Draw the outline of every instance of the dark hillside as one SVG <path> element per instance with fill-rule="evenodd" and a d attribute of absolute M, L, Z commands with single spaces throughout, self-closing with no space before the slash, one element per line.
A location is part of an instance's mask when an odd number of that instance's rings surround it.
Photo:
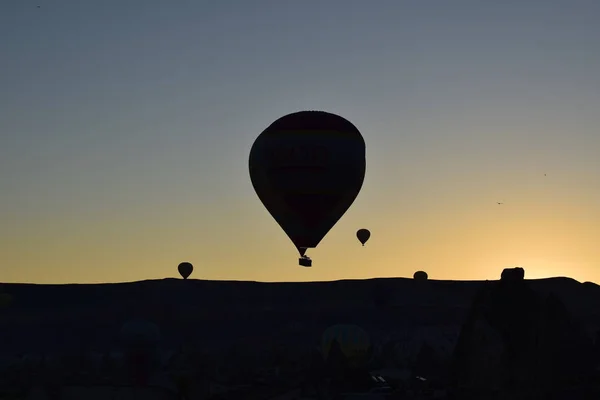
<path fill-rule="evenodd" d="M 13 304 L 1 312 L 0 327 L 4 340 L 0 344 L 2 352 L 57 351 L 82 346 L 103 349 L 114 347 L 114 340 L 121 324 L 135 315 L 155 321 L 161 327 L 165 346 L 176 346 L 184 341 L 203 346 L 245 338 L 276 336 L 285 336 L 308 343 L 316 342 L 322 329 L 333 323 L 343 322 L 359 324 L 376 336 L 409 327 L 424 326 L 460 326 L 463 322 L 473 297 L 485 283 L 480 281 L 417 281 L 401 278 L 302 283 L 266 283 L 234 281 L 210 281 L 169 279 L 116 284 L 62 285 L 5 284 L 2 289 L 14 296 Z M 555 292 L 575 317 L 592 326 L 597 325 L 600 300 L 600 287 L 591 283 L 582 284 L 567 277 L 528 281 L 534 290 L 543 293 Z"/>

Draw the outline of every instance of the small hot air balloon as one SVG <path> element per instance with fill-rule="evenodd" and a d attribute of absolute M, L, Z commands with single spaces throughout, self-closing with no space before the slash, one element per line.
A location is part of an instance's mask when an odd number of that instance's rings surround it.
<path fill-rule="evenodd" d="M 358 239 L 364 247 L 365 243 L 369 240 L 371 234 L 369 230 L 367 229 L 359 229 L 356 234 L 356 235 Z"/>
<path fill-rule="evenodd" d="M 187 279 L 191 274 L 193 271 L 193 266 L 191 263 L 187 262 L 183 262 L 178 265 L 178 270 L 183 279 Z"/>
<path fill-rule="evenodd" d="M 353 203 L 363 184 L 366 167 L 364 140 L 359 130 L 350 122 L 341 116 L 321 111 L 302 111 L 283 116 L 267 127 L 256 139 L 251 149 L 249 159 L 249 171 L 252 184 L 261 202 L 295 245 L 301 257 L 300 265 L 311 266 L 311 260 L 305 255 L 307 248 L 315 248 Z"/>
<path fill-rule="evenodd" d="M 416 271 L 413 276 L 413 279 L 416 280 L 420 281 L 424 281 L 428 279 L 428 275 L 426 272 L 422 271 Z"/>
<path fill-rule="evenodd" d="M 342 353 L 351 366 L 360 366 L 367 363 L 371 355 L 372 350 L 370 340 L 368 335 L 361 327 L 354 325 L 338 324 L 327 328 L 323 334 L 321 342 L 321 352 L 325 360 L 327 360 L 334 340 L 338 343 Z"/>

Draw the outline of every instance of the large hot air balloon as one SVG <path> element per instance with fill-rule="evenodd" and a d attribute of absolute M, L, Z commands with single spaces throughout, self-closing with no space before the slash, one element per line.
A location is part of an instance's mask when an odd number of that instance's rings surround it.
<path fill-rule="evenodd" d="M 350 365 L 355 366 L 359 366 L 366 363 L 369 359 L 371 354 L 371 343 L 368 335 L 360 326 L 352 325 L 338 324 L 327 328 L 323 334 L 321 342 L 321 352 L 325 360 L 327 360 L 333 341 L 336 340 L 340 347 L 341 352 L 345 357 Z"/>
<path fill-rule="evenodd" d="M 365 243 L 369 240 L 371 234 L 369 230 L 367 229 L 359 229 L 356 234 L 356 235 L 358 239 L 364 247 Z"/>
<path fill-rule="evenodd" d="M 191 263 L 187 262 L 183 262 L 178 265 L 178 270 L 183 279 L 187 279 L 191 274 L 193 271 L 193 266 Z"/>
<path fill-rule="evenodd" d="M 250 179 L 259 198 L 269 212 L 295 245 L 301 255 L 300 266 L 311 266 L 311 260 L 305 255 L 307 248 L 315 248 L 351 205 L 359 193 L 363 183 L 366 169 L 365 142 L 359 130 L 349 121 L 337 115 L 321 111 L 302 111 L 283 116 L 275 121 L 262 132 L 255 141 L 250 151 L 249 164 Z"/>

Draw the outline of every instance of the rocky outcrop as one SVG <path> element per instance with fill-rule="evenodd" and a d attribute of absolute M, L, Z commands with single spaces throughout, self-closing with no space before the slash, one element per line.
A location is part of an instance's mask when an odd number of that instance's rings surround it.
<path fill-rule="evenodd" d="M 563 303 L 557 295 L 551 294 L 544 299 L 543 306 L 537 320 L 536 341 L 536 367 L 541 373 L 540 381 L 546 386 L 559 388 L 586 383 L 592 375 L 595 362 L 593 351 L 593 342 L 570 314 Z"/>
<path fill-rule="evenodd" d="M 499 390 L 545 392 L 584 381 L 592 369 L 591 356 L 591 343 L 558 297 L 553 294 L 545 296 L 536 293 L 523 278 L 525 272 L 520 268 L 503 270 L 501 281 L 488 282 L 474 298 L 469 313 L 463 326 L 452 358 L 451 381 L 455 387 L 483 388 L 497 386 Z"/>
<path fill-rule="evenodd" d="M 415 360 L 412 370 L 414 375 L 427 378 L 429 380 L 434 380 L 439 381 L 443 375 L 443 370 L 444 366 L 439 356 L 433 347 L 425 341 L 421 346 Z"/>
<path fill-rule="evenodd" d="M 501 278 L 502 281 L 520 281 L 524 280 L 524 276 L 525 272 L 523 268 L 519 267 L 514 267 L 516 268 L 507 268 L 502 271 Z"/>

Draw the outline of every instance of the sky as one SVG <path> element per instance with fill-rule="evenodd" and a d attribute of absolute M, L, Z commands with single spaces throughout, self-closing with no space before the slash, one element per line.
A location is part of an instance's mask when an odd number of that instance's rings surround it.
<path fill-rule="evenodd" d="M 522 265 L 528 278 L 568 276 L 578 280 L 600 282 L 600 32 L 600 2 L 593 0 L 452 0 L 305 0 L 202 1 L 132 0 L 8 0 L 0 4 L 0 282 L 71 283 L 119 282 L 177 277 L 177 263 L 190 260 L 196 268 L 191 278 L 224 280 L 303 281 L 412 276 L 416 270 L 427 270 L 430 279 L 477 280 L 498 279 L 503 268 Z M 314 268 L 299 267 L 296 249 L 259 200 L 249 179 L 248 158 L 252 142 L 272 121 L 288 113 L 310 109 L 329 111 L 347 118 L 361 130 L 367 146 L 367 173 L 358 199 L 316 248 L 308 251 Z M 358 228 L 369 228 L 373 235 L 364 248 L 354 236 Z"/>

